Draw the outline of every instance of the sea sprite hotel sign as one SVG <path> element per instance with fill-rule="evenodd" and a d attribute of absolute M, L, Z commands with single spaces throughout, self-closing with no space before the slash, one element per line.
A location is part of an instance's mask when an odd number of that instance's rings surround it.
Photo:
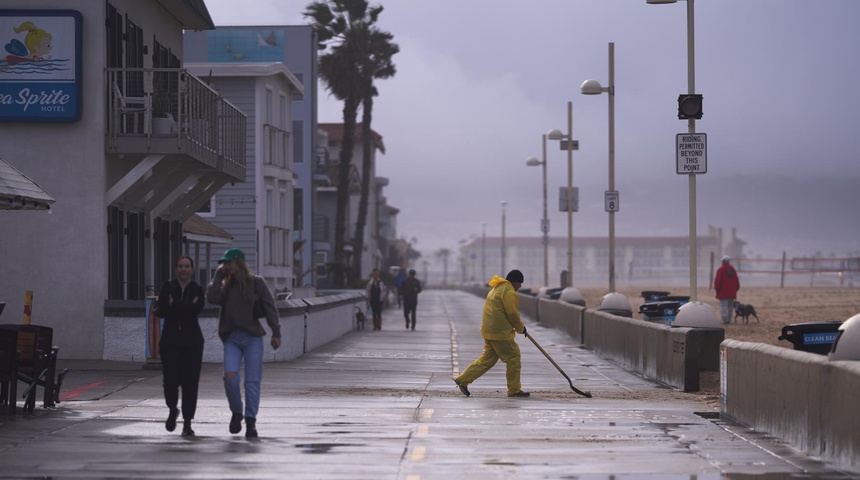
<path fill-rule="evenodd" d="M 16 10 L 0 9 L 0 44 L 4 45 L 0 56 L 0 122 L 40 122 L 45 123 L 74 122 L 80 119 L 82 108 L 81 50 L 82 46 L 82 18 L 81 13 L 73 10 Z"/>

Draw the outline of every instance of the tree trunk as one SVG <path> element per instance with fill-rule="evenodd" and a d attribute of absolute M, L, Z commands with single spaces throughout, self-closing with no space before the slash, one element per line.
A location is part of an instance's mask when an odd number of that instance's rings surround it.
<path fill-rule="evenodd" d="M 372 166 L 373 140 L 371 126 L 373 102 L 373 93 L 368 93 L 363 100 L 362 139 L 363 154 L 362 163 L 361 194 L 355 233 L 353 240 L 354 255 L 353 260 L 353 271 L 358 278 L 362 278 L 362 255 L 364 247 L 364 234 L 367 224 L 370 190 L 372 186 Z"/>
<path fill-rule="evenodd" d="M 359 99 L 351 97 L 344 100 L 343 117 L 343 135 L 339 159 L 336 214 L 335 225 L 334 261 L 333 265 L 334 287 L 343 288 L 348 282 L 345 278 L 347 273 L 345 254 L 348 203 L 349 197 L 349 176 L 353 153 L 356 121 Z"/>

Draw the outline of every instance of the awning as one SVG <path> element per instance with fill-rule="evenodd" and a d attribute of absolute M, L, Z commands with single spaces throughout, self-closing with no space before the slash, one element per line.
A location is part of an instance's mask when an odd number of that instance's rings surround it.
<path fill-rule="evenodd" d="M 0 210 L 50 210 L 50 204 L 55 202 L 54 198 L 46 191 L 36 183 L 22 173 L 0 158 Z"/>

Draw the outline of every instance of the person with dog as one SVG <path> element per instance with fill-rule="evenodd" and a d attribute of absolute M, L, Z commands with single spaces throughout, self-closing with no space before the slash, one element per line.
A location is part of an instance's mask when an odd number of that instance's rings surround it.
<path fill-rule="evenodd" d="M 403 280 L 402 286 L 400 288 L 400 293 L 403 299 L 403 309 L 406 322 L 406 328 L 410 330 L 410 320 L 411 322 L 411 330 L 415 330 L 417 304 L 418 295 L 422 290 L 421 284 L 419 280 L 416 276 L 416 271 L 411 269 L 407 278 Z"/>
<path fill-rule="evenodd" d="M 368 306 L 372 313 L 373 327 L 373 331 L 381 330 L 382 318 L 382 311 L 384 302 L 388 295 L 387 288 L 380 278 L 380 273 L 378 269 L 372 269 L 371 278 L 366 286 L 365 293 Z"/>
<path fill-rule="evenodd" d="M 163 372 L 163 386 L 164 398 L 169 410 L 169 414 L 165 424 L 166 431 L 174 432 L 180 411 L 177 407 L 180 389 L 182 393 L 181 411 L 184 423 L 182 436 L 195 436 L 191 424 L 196 412 L 204 346 L 204 338 L 199 325 L 198 317 L 204 308 L 205 294 L 203 287 L 192 280 L 194 265 L 191 257 L 183 255 L 178 258 L 175 267 L 175 279 L 163 283 L 158 298 L 158 310 L 164 318 L 164 326 L 159 343 L 159 349 Z"/>
<path fill-rule="evenodd" d="M 721 259 L 722 264 L 718 269 L 715 275 L 714 284 L 714 288 L 716 292 L 716 297 L 719 301 L 720 313 L 723 323 L 728 325 L 731 321 L 734 304 L 740 284 L 737 272 L 734 267 L 730 264 L 731 259 L 728 255 L 724 255 Z"/>
<path fill-rule="evenodd" d="M 471 396 L 467 386 L 489 371 L 500 358 L 506 365 L 507 397 L 530 397 L 529 393 L 521 389 L 521 355 L 518 345 L 514 339 L 516 333 L 528 334 L 519 314 L 517 292 L 525 279 L 522 272 L 516 269 L 510 271 L 504 279 L 495 274 L 488 285 L 492 288 L 486 298 L 482 315 L 481 333 L 485 343 L 482 354 L 463 371 L 454 381 L 461 392 L 466 396 Z"/>
<path fill-rule="evenodd" d="M 207 297 L 208 302 L 220 306 L 218 318 L 218 333 L 223 343 L 224 380 L 225 390 L 232 415 L 228 431 L 233 435 L 241 432 L 244 413 L 246 437 L 257 437 L 256 421 L 260 399 L 263 357 L 264 353 L 263 340 L 266 332 L 254 312 L 254 304 L 258 300 L 264 305 L 266 321 L 272 333 L 270 344 L 275 351 L 281 346 L 281 337 L 279 316 L 271 293 L 264 279 L 253 274 L 246 265 L 244 252 L 237 248 L 229 248 L 218 261 L 219 265 L 211 282 L 208 286 Z M 244 383 L 245 403 L 243 407 L 239 370 L 244 360 Z"/>

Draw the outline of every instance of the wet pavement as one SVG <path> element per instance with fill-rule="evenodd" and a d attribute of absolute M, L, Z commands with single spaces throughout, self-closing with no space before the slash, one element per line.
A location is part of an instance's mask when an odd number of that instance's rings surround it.
<path fill-rule="evenodd" d="M 575 345 L 568 336 L 525 319 L 528 330 L 581 390 L 592 392 L 593 399 L 573 393 L 567 381 L 527 339 L 517 336 L 523 356 L 523 388 L 533 393 L 530 398 L 506 398 L 502 362 L 469 387 L 473 396 L 465 398 L 450 379 L 479 355 L 483 345 L 479 330 L 482 299 L 462 292 L 428 290 L 419 295 L 417 331 L 406 330 L 402 314 L 395 309 L 385 311 L 382 331 L 358 330 L 293 362 L 265 364 L 257 440 L 227 432 L 230 416 L 223 390 L 220 364 L 204 364 L 194 437 L 180 437 L 181 423 L 174 433 L 166 432 L 160 372 L 135 363 L 61 360 L 61 367 L 68 368 L 58 408 L 43 410 L 40 400 L 34 415 L 0 415 L 0 478 L 58 478 L 405 479 L 617 479 L 848 479 L 860 475 L 840 472 L 776 439 L 720 418 L 717 397 L 681 393 L 643 379 Z"/>

